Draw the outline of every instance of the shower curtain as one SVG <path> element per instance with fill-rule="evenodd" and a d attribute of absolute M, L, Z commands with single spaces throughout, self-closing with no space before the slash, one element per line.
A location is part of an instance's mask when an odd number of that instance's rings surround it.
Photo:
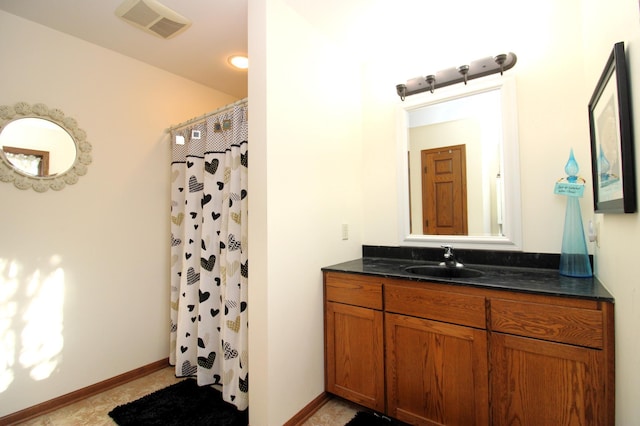
<path fill-rule="evenodd" d="M 171 299 L 170 364 L 174 365 L 178 377 L 196 376 L 198 385 L 220 385 L 224 400 L 233 404 L 240 410 L 245 410 L 248 406 L 247 288 L 248 269 L 247 246 L 247 203 L 248 129 L 247 102 L 240 102 L 223 109 L 201 122 L 172 131 L 171 196 Z M 180 137 L 184 138 L 184 144 L 176 143 Z"/>

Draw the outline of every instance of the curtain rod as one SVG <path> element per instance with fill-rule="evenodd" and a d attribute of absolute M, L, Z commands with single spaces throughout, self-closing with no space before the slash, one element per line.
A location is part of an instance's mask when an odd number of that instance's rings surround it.
<path fill-rule="evenodd" d="M 164 130 L 166 133 L 170 133 L 172 131 L 203 120 L 212 115 L 216 114 L 221 113 L 236 106 L 239 106 L 248 103 L 248 97 L 243 99 L 235 102 L 219 108 L 213 111 L 204 114 L 186 121 L 170 127 Z"/>

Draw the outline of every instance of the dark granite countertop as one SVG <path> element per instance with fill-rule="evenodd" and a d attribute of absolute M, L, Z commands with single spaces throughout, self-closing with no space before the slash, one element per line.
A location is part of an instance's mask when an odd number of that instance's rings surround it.
<path fill-rule="evenodd" d="M 358 259 L 322 268 L 323 271 L 333 271 L 385 277 L 406 279 L 414 281 L 425 281 L 486 288 L 491 289 L 506 290 L 547 295 L 551 295 L 614 302 L 614 298 L 596 278 L 576 278 L 563 276 L 559 274 L 557 269 L 549 269 L 543 268 L 498 266 L 475 264 L 465 264 L 465 268 L 477 269 L 483 272 L 483 276 L 471 278 L 437 278 L 419 276 L 405 271 L 405 267 L 419 265 L 437 265 L 438 262 L 431 261 L 378 257 L 364 257 Z"/>

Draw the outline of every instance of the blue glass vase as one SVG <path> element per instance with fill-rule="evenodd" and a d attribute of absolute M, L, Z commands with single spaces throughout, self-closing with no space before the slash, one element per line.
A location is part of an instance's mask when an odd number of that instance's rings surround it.
<path fill-rule="evenodd" d="M 559 272 L 562 275 L 573 277 L 589 277 L 593 276 L 587 248 L 578 196 L 567 195 L 567 202 Z M 567 181 L 571 184 L 577 185 L 577 181 L 579 168 L 571 148 L 570 156 L 565 168 L 567 175 Z"/>
<path fill-rule="evenodd" d="M 590 277 L 593 275 L 587 248 L 579 202 L 579 198 L 568 195 L 561 254 L 559 274 L 572 277 Z"/>

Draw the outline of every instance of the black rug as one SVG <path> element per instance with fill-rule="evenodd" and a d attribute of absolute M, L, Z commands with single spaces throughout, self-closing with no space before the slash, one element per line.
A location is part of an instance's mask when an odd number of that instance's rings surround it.
<path fill-rule="evenodd" d="M 354 418 L 349 421 L 345 426 L 394 426 L 398 424 L 398 423 L 393 422 L 390 418 L 376 414 L 371 412 L 358 411 Z"/>
<path fill-rule="evenodd" d="M 240 411 L 233 405 L 223 401 L 221 392 L 208 386 L 199 387 L 194 379 L 187 379 L 163 389 L 159 390 L 133 402 L 116 407 L 108 414 L 119 426 L 151 426 L 155 425 L 162 426 L 248 426 L 248 410 Z"/>

